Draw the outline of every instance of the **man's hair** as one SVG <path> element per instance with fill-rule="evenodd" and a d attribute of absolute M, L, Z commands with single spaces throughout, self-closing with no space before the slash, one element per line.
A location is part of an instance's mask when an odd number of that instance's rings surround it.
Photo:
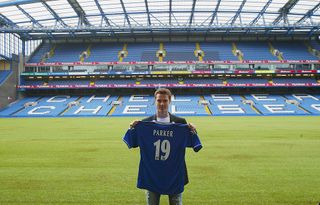
<path fill-rule="evenodd" d="M 160 88 L 156 90 L 154 94 L 155 99 L 157 95 L 157 94 L 161 94 L 168 95 L 170 101 L 171 99 L 172 94 L 170 90 L 165 88 Z"/>

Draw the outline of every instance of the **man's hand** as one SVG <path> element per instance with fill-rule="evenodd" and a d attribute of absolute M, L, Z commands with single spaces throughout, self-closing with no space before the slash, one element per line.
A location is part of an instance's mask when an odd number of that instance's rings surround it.
<path fill-rule="evenodd" d="M 195 125 L 191 123 L 188 123 L 188 127 L 190 128 L 192 132 L 196 134 L 197 133 Z"/>
<path fill-rule="evenodd" d="M 132 129 L 133 129 L 135 125 L 139 122 L 139 120 L 135 120 L 133 121 L 129 124 L 129 128 Z"/>

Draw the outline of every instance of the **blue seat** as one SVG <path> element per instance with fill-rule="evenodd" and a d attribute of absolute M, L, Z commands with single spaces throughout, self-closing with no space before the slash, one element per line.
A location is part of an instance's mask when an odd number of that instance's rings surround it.
<path fill-rule="evenodd" d="M 318 60 L 318 58 L 309 53 L 306 46 L 302 41 L 274 41 L 276 42 L 272 42 L 273 47 L 277 49 L 281 52 L 283 53 L 283 58 L 286 60 Z"/>
<path fill-rule="evenodd" d="M 245 60 L 278 60 L 277 57 L 273 56 L 269 50 L 269 46 L 267 42 L 261 41 L 262 42 L 256 41 L 253 42 L 249 41 L 237 41 L 236 44 L 238 49 L 241 50 L 244 55 L 243 58 Z"/>

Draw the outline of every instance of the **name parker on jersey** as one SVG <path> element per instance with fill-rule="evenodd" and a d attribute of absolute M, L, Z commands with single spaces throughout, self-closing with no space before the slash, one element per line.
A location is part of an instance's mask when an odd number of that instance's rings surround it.
<path fill-rule="evenodd" d="M 153 133 L 153 135 L 156 136 L 171 137 L 173 137 L 173 133 L 175 132 L 168 130 L 155 130 L 154 128 Z"/>

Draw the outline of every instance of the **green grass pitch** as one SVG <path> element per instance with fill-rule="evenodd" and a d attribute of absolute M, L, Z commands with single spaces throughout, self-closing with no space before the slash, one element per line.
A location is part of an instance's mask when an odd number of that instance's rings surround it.
<path fill-rule="evenodd" d="M 105 204 L 110 205 L 145 204 L 144 191 L 136 188 L 136 182 L 139 158 L 139 149 L 128 150 L 122 139 L 130 121 L 137 118 L 112 118 L 38 118 L 0 119 L 0 204 L 28 204 L 32 205 L 45 204 Z M 232 204 L 243 205 L 317 205 L 320 201 L 320 117 L 187 117 L 188 121 L 196 125 L 204 147 L 199 153 L 195 153 L 189 148 L 186 154 L 190 183 L 185 188 L 183 199 L 185 205 L 228 205 Z M 169 203 L 166 195 L 161 198 L 161 205 Z"/>

